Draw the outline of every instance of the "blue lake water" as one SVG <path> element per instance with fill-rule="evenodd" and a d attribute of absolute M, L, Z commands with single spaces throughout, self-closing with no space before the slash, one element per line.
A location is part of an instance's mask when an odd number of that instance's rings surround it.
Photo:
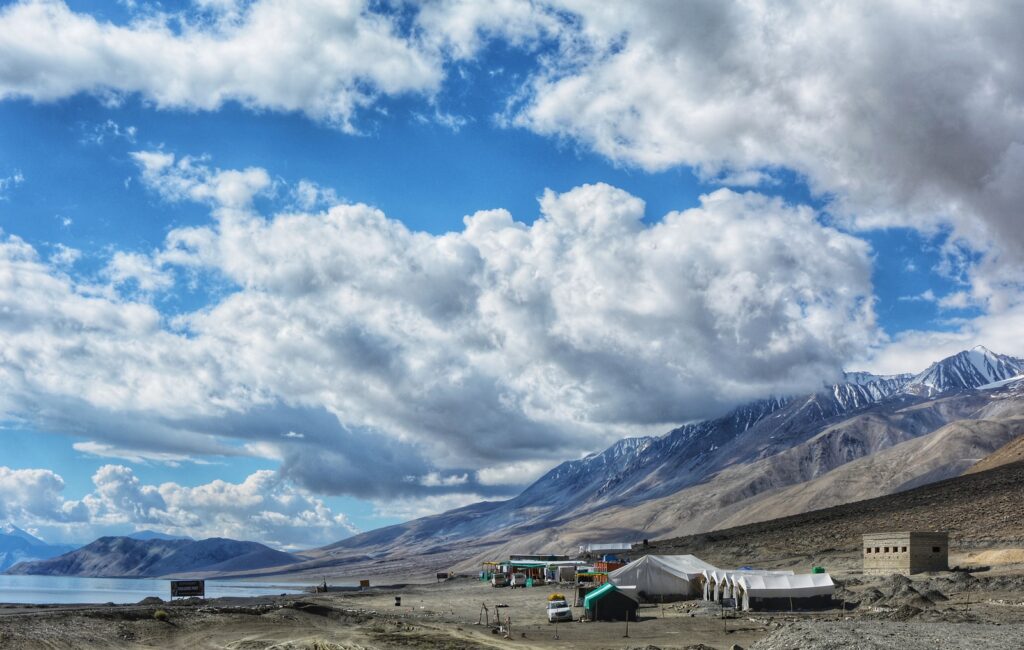
<path fill-rule="evenodd" d="M 157 596 L 166 600 L 170 597 L 170 581 L 158 579 L 114 578 L 91 578 L 21 575 L 0 575 L 0 603 L 45 604 L 84 604 L 112 602 L 118 604 L 135 603 L 149 596 Z M 300 593 L 305 585 L 299 584 L 221 580 L 206 580 L 206 597 L 278 595 L 284 593 Z"/>

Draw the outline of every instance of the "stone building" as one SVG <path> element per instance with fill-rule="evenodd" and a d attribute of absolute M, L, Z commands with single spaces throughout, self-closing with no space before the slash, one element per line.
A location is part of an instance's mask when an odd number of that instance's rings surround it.
<path fill-rule="evenodd" d="M 905 573 L 910 574 L 928 571 L 943 571 L 948 569 L 948 532 L 884 532 L 863 535 L 863 565 L 865 573 Z"/>

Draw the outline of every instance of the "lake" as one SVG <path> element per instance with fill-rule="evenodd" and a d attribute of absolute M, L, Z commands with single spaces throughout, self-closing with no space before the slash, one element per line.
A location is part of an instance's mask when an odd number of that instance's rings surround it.
<path fill-rule="evenodd" d="M 165 600 L 170 598 L 170 580 L 135 578 L 93 578 L 23 575 L 0 575 L 0 603 L 45 604 L 84 604 L 112 602 L 118 604 L 135 603 L 149 596 L 157 596 Z M 206 580 L 206 597 L 278 595 L 284 593 L 300 593 L 305 585 L 296 584 L 242 581 L 236 580 Z"/>

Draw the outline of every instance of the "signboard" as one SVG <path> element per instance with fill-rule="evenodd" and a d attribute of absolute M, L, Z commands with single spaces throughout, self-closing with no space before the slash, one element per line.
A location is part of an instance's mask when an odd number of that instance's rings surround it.
<path fill-rule="evenodd" d="M 737 598 L 721 598 L 721 605 L 723 609 L 726 608 L 736 609 L 737 605 Z"/>
<path fill-rule="evenodd" d="M 170 582 L 171 592 L 171 597 L 205 597 L 205 580 L 176 580 Z"/>

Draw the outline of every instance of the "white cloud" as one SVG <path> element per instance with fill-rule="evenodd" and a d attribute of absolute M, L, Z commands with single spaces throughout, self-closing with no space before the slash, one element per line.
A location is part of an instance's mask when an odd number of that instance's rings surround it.
<path fill-rule="evenodd" d="M 1021 6 L 955 5 L 920 2 L 839 4 L 796 2 L 782 7 L 760 1 L 616 4 L 564 0 L 553 3 L 576 17 L 561 28 L 562 56 L 545 58 L 543 72 L 534 77 L 513 116 L 516 123 L 541 133 L 575 139 L 612 159 L 653 170 L 688 164 L 710 174 L 723 168 L 739 172 L 777 165 L 805 175 L 814 190 L 834 198 L 833 210 L 861 226 L 901 225 L 928 230 L 948 221 L 977 246 L 986 247 L 1003 239 L 1008 249 L 1024 250 L 1024 236 L 1016 216 L 1024 195 L 1020 174 L 1024 160 L 1024 51 L 1011 26 L 1024 24 Z"/>
<path fill-rule="evenodd" d="M 812 389 L 839 371 L 846 358 L 876 341 L 869 250 L 863 241 L 820 224 L 812 211 L 754 193 L 740 194 L 723 189 L 702 197 L 700 206 L 645 223 L 643 201 L 607 184 L 542 195 L 539 218 L 528 226 L 499 209 L 466 216 L 464 230 L 437 236 L 414 231 L 366 205 L 337 205 L 321 213 L 256 214 L 250 197 L 270 184 L 265 169 L 216 170 L 194 159 L 144 151 L 136 155 L 143 181 L 171 200 L 197 200 L 211 205 L 213 223 L 169 232 L 166 247 L 149 257 L 116 252 L 108 268 L 156 290 L 177 264 L 226 280 L 236 289 L 197 311 L 182 313 L 167 330 L 152 307 L 79 285 L 39 260 L 32 247 L 12 237 L 0 247 L 0 261 L 9 271 L 0 299 L 21 317 L 3 322 L 3 412 L 119 450 L 195 457 L 244 453 L 283 460 L 281 475 L 318 492 L 344 492 L 370 498 L 461 493 L 508 494 L 482 466 L 570 456 L 601 447 L 619 436 L 715 414 L 735 403 L 769 394 Z"/>
<path fill-rule="evenodd" d="M 42 521 L 52 521 L 62 523 L 84 519 L 86 513 L 78 502 L 65 502 L 62 496 L 65 484 L 61 476 L 47 469 L 13 469 L 0 465 L 0 521 L 16 521 L 29 525 Z"/>
<path fill-rule="evenodd" d="M 246 208 L 256 196 L 272 190 L 272 182 L 268 173 L 261 168 L 248 168 L 244 170 L 227 170 L 211 169 L 200 160 L 187 156 L 176 160 L 173 154 L 156 151 L 139 151 L 131 154 L 141 170 L 143 182 L 156 191 L 166 200 L 174 202 L 188 200 L 207 203 L 228 208 Z"/>
<path fill-rule="evenodd" d="M 538 479 L 555 466 L 558 462 L 529 460 L 515 462 L 511 462 L 483 468 L 477 470 L 477 477 L 480 484 L 485 485 L 527 485 Z"/>
<path fill-rule="evenodd" d="M 116 102 L 120 95 L 137 93 L 160 108 L 213 110 L 232 100 L 254 109 L 299 112 L 347 131 L 356 130 L 353 120 L 358 109 L 371 103 L 377 95 L 429 94 L 437 90 L 444 73 L 436 56 L 397 34 L 396 19 L 370 11 L 362 0 L 308 0 L 298 9 L 289 0 L 260 0 L 249 3 L 221 3 L 220 20 L 209 21 L 205 15 L 142 13 L 127 25 L 116 25 L 70 9 L 62 0 L 25 0 L 0 9 L 0 50 L 5 53 L 0 70 L 0 97 L 25 97 L 37 101 L 50 101 L 82 93 L 92 93 Z"/>
<path fill-rule="evenodd" d="M 20 171 L 16 170 L 13 173 L 5 177 L 0 177 L 0 200 L 6 200 L 9 196 L 9 191 L 14 188 L 23 183 L 25 179 L 23 175 Z"/>
<path fill-rule="evenodd" d="M 108 262 L 102 273 L 115 285 L 125 285 L 130 283 L 143 292 L 149 292 L 165 290 L 173 286 L 174 281 L 173 274 L 158 267 L 151 257 L 142 254 L 116 251 Z"/>
<path fill-rule="evenodd" d="M 110 140 L 115 140 L 120 139 L 125 141 L 130 144 L 134 144 L 136 140 L 137 128 L 130 125 L 126 126 L 122 126 L 112 119 L 108 119 L 102 123 L 86 124 L 82 124 L 82 134 L 80 141 L 82 144 L 101 145 Z"/>
<path fill-rule="evenodd" d="M 301 210 L 310 211 L 323 208 L 328 208 L 342 202 L 333 189 L 323 187 L 316 183 L 307 179 L 301 179 L 290 192 L 296 207 Z"/>
<path fill-rule="evenodd" d="M 176 467 L 185 462 L 191 462 L 199 464 L 207 464 L 205 460 L 195 459 L 183 454 L 119 448 L 113 445 L 92 441 L 74 442 L 72 446 L 76 451 L 92 456 L 106 458 L 114 458 L 145 465 L 149 461 Z"/>
<path fill-rule="evenodd" d="M 63 531 L 62 537 L 81 538 L 127 527 L 159 529 L 164 532 L 201 538 L 215 536 L 255 540 L 286 548 L 308 547 L 336 540 L 357 531 L 343 514 L 334 513 L 323 501 L 267 470 L 256 471 L 239 483 L 218 480 L 192 487 L 171 482 L 155 485 L 144 484 L 131 468 L 121 465 L 103 465 L 92 477 L 94 489 L 80 500 L 66 500 L 63 494 L 66 485 L 61 477 L 49 470 L 39 469 L 14 470 L 0 466 L 0 519 L 46 529 Z"/>
<path fill-rule="evenodd" d="M 69 267 L 75 264 L 81 258 L 82 254 L 80 250 L 59 243 L 53 246 L 53 251 L 49 258 L 50 263 L 57 267 Z"/>

